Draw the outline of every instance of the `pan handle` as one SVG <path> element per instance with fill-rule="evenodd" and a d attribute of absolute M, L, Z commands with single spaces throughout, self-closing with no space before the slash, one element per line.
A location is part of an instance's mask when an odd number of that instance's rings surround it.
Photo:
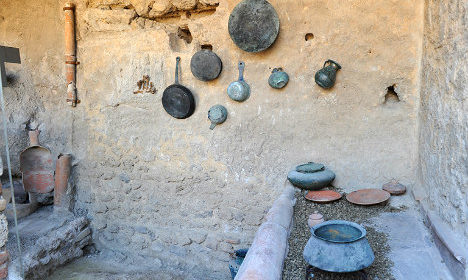
<path fill-rule="evenodd" d="M 179 84 L 179 69 L 180 57 L 177 57 L 176 60 L 175 78 L 175 84 Z"/>
<path fill-rule="evenodd" d="M 239 73 L 239 81 L 244 81 L 243 74 L 245 66 L 244 62 L 240 61 L 238 65 Z"/>

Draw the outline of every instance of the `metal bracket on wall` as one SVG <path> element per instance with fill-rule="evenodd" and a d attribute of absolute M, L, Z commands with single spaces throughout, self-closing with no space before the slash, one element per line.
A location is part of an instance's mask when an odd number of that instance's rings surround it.
<path fill-rule="evenodd" d="M 4 64 L 5 62 L 10 63 L 16 63 L 20 64 L 21 62 L 19 49 L 10 47 L 0 46 L 0 67 L 2 82 L 3 86 L 6 86 L 7 82 L 6 77 L 5 65 Z"/>

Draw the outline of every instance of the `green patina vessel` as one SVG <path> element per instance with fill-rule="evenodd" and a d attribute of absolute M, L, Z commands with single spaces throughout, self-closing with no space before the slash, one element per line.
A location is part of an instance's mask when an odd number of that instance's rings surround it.
<path fill-rule="evenodd" d="M 272 73 L 269 78 L 268 82 L 271 87 L 278 89 L 280 89 L 286 86 L 289 81 L 289 75 L 285 72 L 284 72 L 282 68 L 277 68 L 273 69 Z"/>
<path fill-rule="evenodd" d="M 317 84 L 323 88 L 328 89 L 334 86 L 336 79 L 336 75 L 338 70 L 342 68 L 338 63 L 334 61 L 329 59 L 324 63 L 323 68 L 316 72 L 315 76 L 315 80 Z"/>
<path fill-rule="evenodd" d="M 335 173 L 328 169 L 322 164 L 318 163 L 310 162 L 305 164 L 299 165 L 294 169 L 289 172 L 287 178 L 293 185 L 299 188 L 307 190 L 319 190 L 330 185 L 335 178 Z"/>
<path fill-rule="evenodd" d="M 224 106 L 220 105 L 215 105 L 211 107 L 208 112 L 208 117 L 211 122 L 211 124 L 210 129 L 213 130 L 214 129 L 216 125 L 223 123 L 227 118 L 228 112 L 227 114 L 227 110 Z"/>
<path fill-rule="evenodd" d="M 325 168 L 323 164 L 312 162 L 308 162 L 310 163 L 300 165 L 296 167 L 296 171 L 298 172 L 305 173 L 312 173 L 324 170 L 324 168 Z"/>
<path fill-rule="evenodd" d="M 373 251 L 366 237 L 367 232 L 362 226 L 353 222 L 340 220 L 332 220 L 318 224 L 311 228 L 311 236 L 306 245 L 303 252 L 304 259 L 312 266 L 326 271 L 344 273 L 358 271 L 368 267 L 372 264 L 375 258 Z"/>
<path fill-rule="evenodd" d="M 233 100 L 240 102 L 242 102 L 246 100 L 250 97 L 250 87 L 244 80 L 243 75 L 245 64 L 241 61 L 238 66 L 239 70 L 239 76 L 238 80 L 231 83 L 228 88 L 227 91 L 228 96 Z"/>

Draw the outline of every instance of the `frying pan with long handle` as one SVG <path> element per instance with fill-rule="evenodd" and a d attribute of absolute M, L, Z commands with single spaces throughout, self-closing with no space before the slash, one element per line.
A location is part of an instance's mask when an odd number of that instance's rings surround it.
<path fill-rule="evenodd" d="M 189 89 L 184 86 L 179 84 L 178 74 L 179 70 L 180 57 L 176 57 L 175 83 L 166 88 L 163 93 L 162 102 L 163 106 L 167 113 L 174 117 L 178 119 L 184 119 L 190 117 L 193 113 L 195 109 L 195 101 L 192 93 Z"/>

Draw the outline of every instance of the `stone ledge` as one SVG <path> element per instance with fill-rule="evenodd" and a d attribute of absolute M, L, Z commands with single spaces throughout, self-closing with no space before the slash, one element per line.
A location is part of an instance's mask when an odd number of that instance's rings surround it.
<path fill-rule="evenodd" d="M 91 242 L 91 232 L 89 228 L 89 221 L 85 216 L 78 217 L 69 212 L 54 212 L 52 206 L 40 208 L 36 213 L 19 220 L 18 225 L 20 236 L 23 255 L 23 266 L 25 279 L 45 279 L 54 270 L 58 267 L 70 261 L 83 255 L 83 248 Z M 12 233 L 16 232 L 11 224 L 9 241 L 7 245 L 12 261 L 8 269 L 10 279 L 20 279 L 18 251 L 16 247 L 16 236 Z"/>
<path fill-rule="evenodd" d="M 467 264 L 468 257 L 467 255 L 468 249 L 461 247 L 456 235 L 450 228 L 434 211 L 426 210 L 424 203 L 420 203 L 421 210 L 428 223 L 428 226 L 432 232 L 435 242 L 446 265 L 455 279 L 468 279 L 468 262 Z"/>
<path fill-rule="evenodd" d="M 288 238 L 291 230 L 293 213 L 293 208 L 295 204 L 295 200 L 294 196 L 295 190 L 293 186 L 288 182 L 286 182 L 286 188 L 277 200 L 273 204 L 266 217 L 266 221 L 260 226 L 256 234 L 253 242 L 243 263 L 239 269 L 236 280 L 277 280 L 281 279 L 283 265 L 288 249 Z"/>

